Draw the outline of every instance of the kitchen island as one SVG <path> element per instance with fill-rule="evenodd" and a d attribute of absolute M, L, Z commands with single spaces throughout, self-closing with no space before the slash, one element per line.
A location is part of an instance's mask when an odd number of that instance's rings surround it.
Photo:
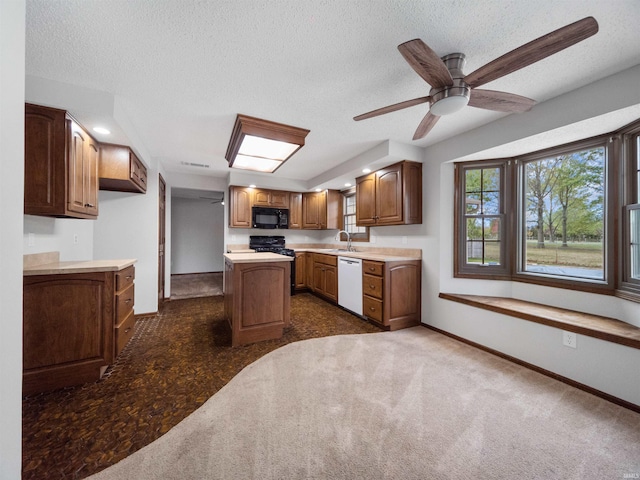
<path fill-rule="evenodd" d="M 260 341 L 281 338 L 285 327 L 289 325 L 290 317 L 290 274 L 292 257 L 267 252 L 263 253 L 225 253 L 224 294 L 224 315 L 231 328 L 232 334 L 232 346 L 244 345 Z"/>

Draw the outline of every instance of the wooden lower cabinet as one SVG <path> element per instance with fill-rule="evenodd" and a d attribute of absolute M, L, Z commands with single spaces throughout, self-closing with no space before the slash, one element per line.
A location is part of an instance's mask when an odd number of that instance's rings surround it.
<path fill-rule="evenodd" d="M 134 324 L 133 310 L 134 266 L 119 271 L 23 276 L 23 396 L 98 380 L 108 365 L 113 363 L 117 355 L 132 336 Z"/>
<path fill-rule="evenodd" d="M 295 258 L 295 290 L 303 290 L 308 288 L 307 273 L 307 266 L 308 258 L 309 254 L 305 252 L 297 252 Z"/>
<path fill-rule="evenodd" d="M 337 256 L 313 253 L 312 291 L 333 303 L 337 303 L 338 299 L 338 283 Z"/>
<path fill-rule="evenodd" d="M 391 330 L 395 330 L 419 325 L 421 316 L 421 260 L 395 261 L 378 262 L 378 261 L 363 260 L 363 315 L 375 322 Z"/>
<path fill-rule="evenodd" d="M 282 338 L 283 329 L 290 324 L 290 261 L 264 262 L 234 262 L 225 257 L 224 290 L 224 317 L 230 325 L 232 333 L 232 346 L 243 345 L 265 340 Z"/>

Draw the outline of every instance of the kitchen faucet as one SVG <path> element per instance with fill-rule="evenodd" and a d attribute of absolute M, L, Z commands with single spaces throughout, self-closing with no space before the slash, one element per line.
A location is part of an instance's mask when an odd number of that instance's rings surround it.
<path fill-rule="evenodd" d="M 340 234 L 343 233 L 345 233 L 347 237 L 347 251 L 351 252 L 356 250 L 352 247 L 351 242 L 351 238 L 349 232 L 348 232 L 344 230 L 341 230 L 337 233 L 336 238 L 338 239 L 340 238 Z"/>

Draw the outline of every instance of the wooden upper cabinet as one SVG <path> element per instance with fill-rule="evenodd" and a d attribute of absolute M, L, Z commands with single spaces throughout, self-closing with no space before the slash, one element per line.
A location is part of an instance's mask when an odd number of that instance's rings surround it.
<path fill-rule="evenodd" d="M 253 201 L 252 205 L 279 208 L 289 208 L 289 191 L 255 189 L 253 193 Z"/>
<path fill-rule="evenodd" d="M 418 224 L 422 223 L 422 164 L 417 162 L 403 161 L 362 177 L 356 178 L 356 224 L 360 226 L 385 225 Z"/>
<path fill-rule="evenodd" d="M 342 194 L 336 190 L 324 190 L 326 191 L 305 193 L 304 192 L 302 202 L 302 229 L 339 229 L 343 228 L 343 209 Z"/>
<path fill-rule="evenodd" d="M 302 201 L 303 193 L 289 192 L 289 229 L 302 229 L 302 219 L 303 213 L 302 208 L 303 200 Z"/>
<path fill-rule="evenodd" d="M 98 172 L 99 144 L 64 110 L 34 105 L 25 104 L 25 163 L 24 214 L 92 219 L 98 216 Z"/>
<path fill-rule="evenodd" d="M 231 186 L 229 194 L 229 227 L 251 228 L 252 224 L 252 214 L 251 210 L 252 204 L 252 189 L 244 187 Z"/>
<path fill-rule="evenodd" d="M 147 185 L 147 170 L 145 166 L 128 146 L 109 144 L 102 144 L 100 150 L 99 175 L 99 187 L 103 190 L 119 191 L 139 193 L 146 193 Z"/>

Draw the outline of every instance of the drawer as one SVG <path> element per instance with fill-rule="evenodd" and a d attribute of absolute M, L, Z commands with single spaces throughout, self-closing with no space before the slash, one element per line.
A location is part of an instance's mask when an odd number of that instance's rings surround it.
<path fill-rule="evenodd" d="M 116 273 L 116 293 L 126 289 L 134 283 L 135 275 L 135 269 L 133 265 Z"/>
<path fill-rule="evenodd" d="M 384 263 L 380 262 L 376 262 L 368 260 L 363 260 L 363 273 L 372 275 L 381 276 L 383 275 L 384 267 Z"/>
<path fill-rule="evenodd" d="M 313 256 L 314 262 L 321 263 L 328 265 L 337 266 L 337 260 L 338 260 L 337 256 L 333 255 L 322 254 L 314 253 Z"/>
<path fill-rule="evenodd" d="M 375 276 L 364 273 L 363 276 L 363 294 L 371 296 L 380 299 L 382 299 L 383 278 L 379 276 Z"/>
<path fill-rule="evenodd" d="M 118 325 L 115 329 L 115 355 L 117 356 L 124 348 L 133 335 L 135 330 L 135 319 L 133 311 L 131 311 L 124 321 Z"/>
<path fill-rule="evenodd" d="M 133 310 L 134 302 L 134 285 L 132 284 L 125 291 L 121 292 L 116 295 L 116 325 L 120 324 Z"/>
<path fill-rule="evenodd" d="M 381 300 L 375 299 L 365 295 L 363 298 L 363 314 L 367 317 L 380 323 L 383 323 L 383 303 Z"/>

